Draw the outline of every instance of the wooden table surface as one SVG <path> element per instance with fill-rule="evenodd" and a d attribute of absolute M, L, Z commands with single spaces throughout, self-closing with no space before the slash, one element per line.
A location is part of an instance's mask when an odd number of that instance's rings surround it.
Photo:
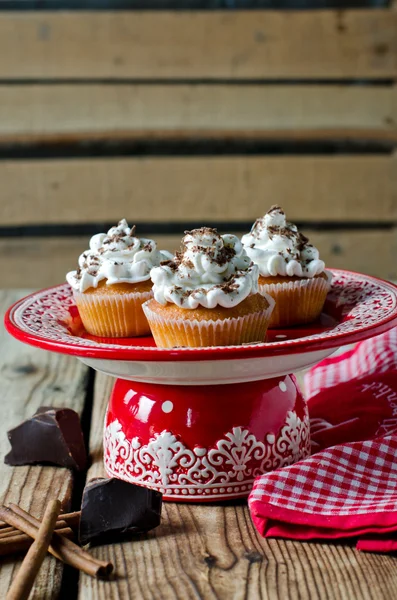
<path fill-rule="evenodd" d="M 95 555 L 115 561 L 117 580 L 108 582 L 98 581 L 63 566 L 52 557 L 47 557 L 40 571 L 31 598 L 40 599 L 138 599 L 235 599 L 324 600 L 356 599 L 391 600 L 397 598 L 397 560 L 390 556 L 360 553 L 348 544 L 334 545 L 262 539 L 254 530 L 246 504 L 242 502 L 225 505 L 191 505 L 164 503 L 162 525 L 151 533 L 128 542 L 97 547 L 92 551 Z M 85 476 L 74 478 L 69 470 L 51 467 L 11 467 L 4 465 L 2 460 L 8 449 L 6 431 L 34 413 L 40 405 L 69 406 L 80 413 L 89 444 L 92 465 L 87 474 L 88 479 L 103 475 L 101 438 L 104 413 L 112 382 L 109 377 L 93 373 L 75 358 L 46 352 L 23 345 L 10 337 L 1 326 L 0 331 L 0 383 L 2 405 L 0 439 L 0 493 L 2 502 L 15 502 L 40 517 L 49 498 L 60 497 L 66 510 L 79 508 Z M 17 558 L 0 560 L 0 599 L 4 598 L 20 563 Z M 0 291 L 0 309 L 1 313 L 24 292 Z"/>

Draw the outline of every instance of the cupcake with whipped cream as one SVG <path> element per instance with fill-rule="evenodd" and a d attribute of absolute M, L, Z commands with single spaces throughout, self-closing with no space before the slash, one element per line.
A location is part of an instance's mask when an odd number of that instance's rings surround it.
<path fill-rule="evenodd" d="M 141 336 L 150 334 L 150 329 L 141 305 L 153 296 L 150 275 L 151 269 L 157 266 L 163 261 L 173 257 L 170 253 L 158 250 L 155 241 L 147 239 L 135 237 L 135 226 L 130 228 L 124 219 L 106 233 L 100 233 L 93 236 L 90 241 L 90 248 L 79 257 L 77 270 L 69 272 L 66 277 L 73 290 L 75 300 L 85 329 L 91 334 L 104 337 L 128 337 Z"/>
<path fill-rule="evenodd" d="M 331 284 L 331 274 L 325 270 L 325 264 L 319 257 L 319 252 L 299 230 L 294 224 L 287 222 L 284 211 L 278 206 L 273 206 L 263 217 L 256 220 L 250 232 L 242 237 L 242 242 L 248 255 L 259 268 L 259 291 L 274 298 L 276 303 L 274 308 L 269 326 L 273 328 L 284 327 L 311 322 L 317 319 L 321 312 Z"/>
<path fill-rule="evenodd" d="M 154 298 L 145 303 L 143 308 L 149 323 L 154 338 L 158 347 L 186 347 L 221 346 L 264 341 L 266 332 L 274 302 L 269 296 L 258 293 L 258 268 L 247 255 L 239 239 L 233 235 L 220 235 L 216 229 L 204 227 L 185 233 L 182 249 L 172 260 L 165 261 L 151 271 Z"/>

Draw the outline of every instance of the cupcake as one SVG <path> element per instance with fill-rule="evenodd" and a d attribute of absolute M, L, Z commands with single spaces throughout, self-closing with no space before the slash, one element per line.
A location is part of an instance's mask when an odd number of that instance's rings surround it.
<path fill-rule="evenodd" d="M 283 210 L 278 206 L 272 206 L 265 216 L 256 220 L 250 232 L 242 237 L 242 242 L 248 255 L 259 268 L 259 291 L 264 294 L 269 294 L 276 302 L 270 321 L 269 327 L 274 328 L 285 327 L 312 322 L 318 318 L 321 312 L 328 292 L 330 288 L 332 275 L 326 271 L 324 262 L 319 259 L 319 252 L 297 228 L 294 224 L 287 222 Z"/>
<path fill-rule="evenodd" d="M 216 229 L 203 227 L 186 233 L 183 239 L 183 247 L 172 260 L 165 261 L 151 271 L 154 298 L 145 303 L 143 308 L 157 346 L 170 348 L 183 346 L 194 347 L 234 345 L 264 341 L 266 332 L 274 302 L 269 296 L 258 294 L 258 267 L 250 260 L 237 237 L 233 235 L 219 235 Z"/>
<path fill-rule="evenodd" d="M 79 268 L 67 274 L 66 279 L 73 289 L 74 297 L 85 329 L 92 335 L 107 337 L 130 337 L 147 335 L 151 332 L 141 305 L 153 296 L 150 269 L 173 256 L 169 252 L 158 252 L 155 241 L 135 237 L 135 226 L 130 228 L 124 218 L 117 226 L 111 228 L 107 234 L 101 233 L 93 236 L 90 241 L 90 248 L 79 257 Z"/>

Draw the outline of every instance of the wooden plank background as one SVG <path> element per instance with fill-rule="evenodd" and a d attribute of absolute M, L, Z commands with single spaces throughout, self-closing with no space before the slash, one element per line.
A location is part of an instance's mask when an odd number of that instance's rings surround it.
<path fill-rule="evenodd" d="M 397 85 L 362 86 L 342 85 L 245 85 L 195 84 L 185 85 L 112 83 L 71 85 L 61 83 L 57 85 L 0 85 L 0 107 L 6 117 L 0 121 L 0 143 L 60 143 L 93 140 L 162 140 L 171 138 L 177 140 L 202 139 L 262 139 L 325 140 L 346 139 L 374 141 L 397 140 Z"/>
<path fill-rule="evenodd" d="M 386 10 L 353 10 L 349 11 L 300 11 L 184 12 L 66 12 L 61 15 L 49 12 L 31 13 L 5 13 L 0 20 L 0 78 L 12 80 L 21 78 L 40 79 L 50 78 L 61 79 L 116 79 L 120 78 L 141 79 L 240 79 L 307 78 L 330 79 L 355 78 L 394 78 L 397 73 L 395 56 L 397 49 L 397 15 Z"/>
<path fill-rule="evenodd" d="M 271 204 L 281 203 L 290 219 L 307 222 L 389 222 L 397 219 L 397 156 L 383 155 L 365 155 L 361 156 L 308 156 L 254 157 L 250 156 L 196 157 L 159 157 L 72 159 L 62 160 L 0 161 L 0 179 L 2 183 L 0 221 L 3 226 L 110 222 L 123 216 L 138 222 L 152 223 L 199 221 L 206 222 L 223 221 L 248 223 L 264 213 Z"/>
<path fill-rule="evenodd" d="M 193 226 L 211 223 L 240 234 L 274 202 L 283 205 L 289 219 L 301 223 L 328 263 L 395 279 L 394 253 L 397 224 L 397 83 L 397 11 L 390 9 L 357 10 L 253 11 L 30 11 L 0 12 L 0 236 L 0 265 L 3 287 L 51 285 L 63 280 L 65 272 L 75 266 L 78 252 L 87 247 L 90 235 L 125 217 L 170 249 L 178 245 L 176 234 Z"/>

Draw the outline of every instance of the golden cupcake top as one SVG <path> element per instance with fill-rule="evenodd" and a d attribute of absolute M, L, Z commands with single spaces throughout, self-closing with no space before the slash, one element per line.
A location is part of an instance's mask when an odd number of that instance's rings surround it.
<path fill-rule="evenodd" d="M 216 306 L 231 307 L 241 303 L 248 295 L 258 292 L 258 267 L 254 265 L 246 253 L 239 239 L 232 234 L 220 235 L 216 229 L 205 227 L 184 233 L 182 249 L 170 260 L 165 261 L 151 270 L 154 298 L 161 304 L 172 303 L 187 309 L 194 309 L 200 306 L 207 308 L 215 308 Z"/>

